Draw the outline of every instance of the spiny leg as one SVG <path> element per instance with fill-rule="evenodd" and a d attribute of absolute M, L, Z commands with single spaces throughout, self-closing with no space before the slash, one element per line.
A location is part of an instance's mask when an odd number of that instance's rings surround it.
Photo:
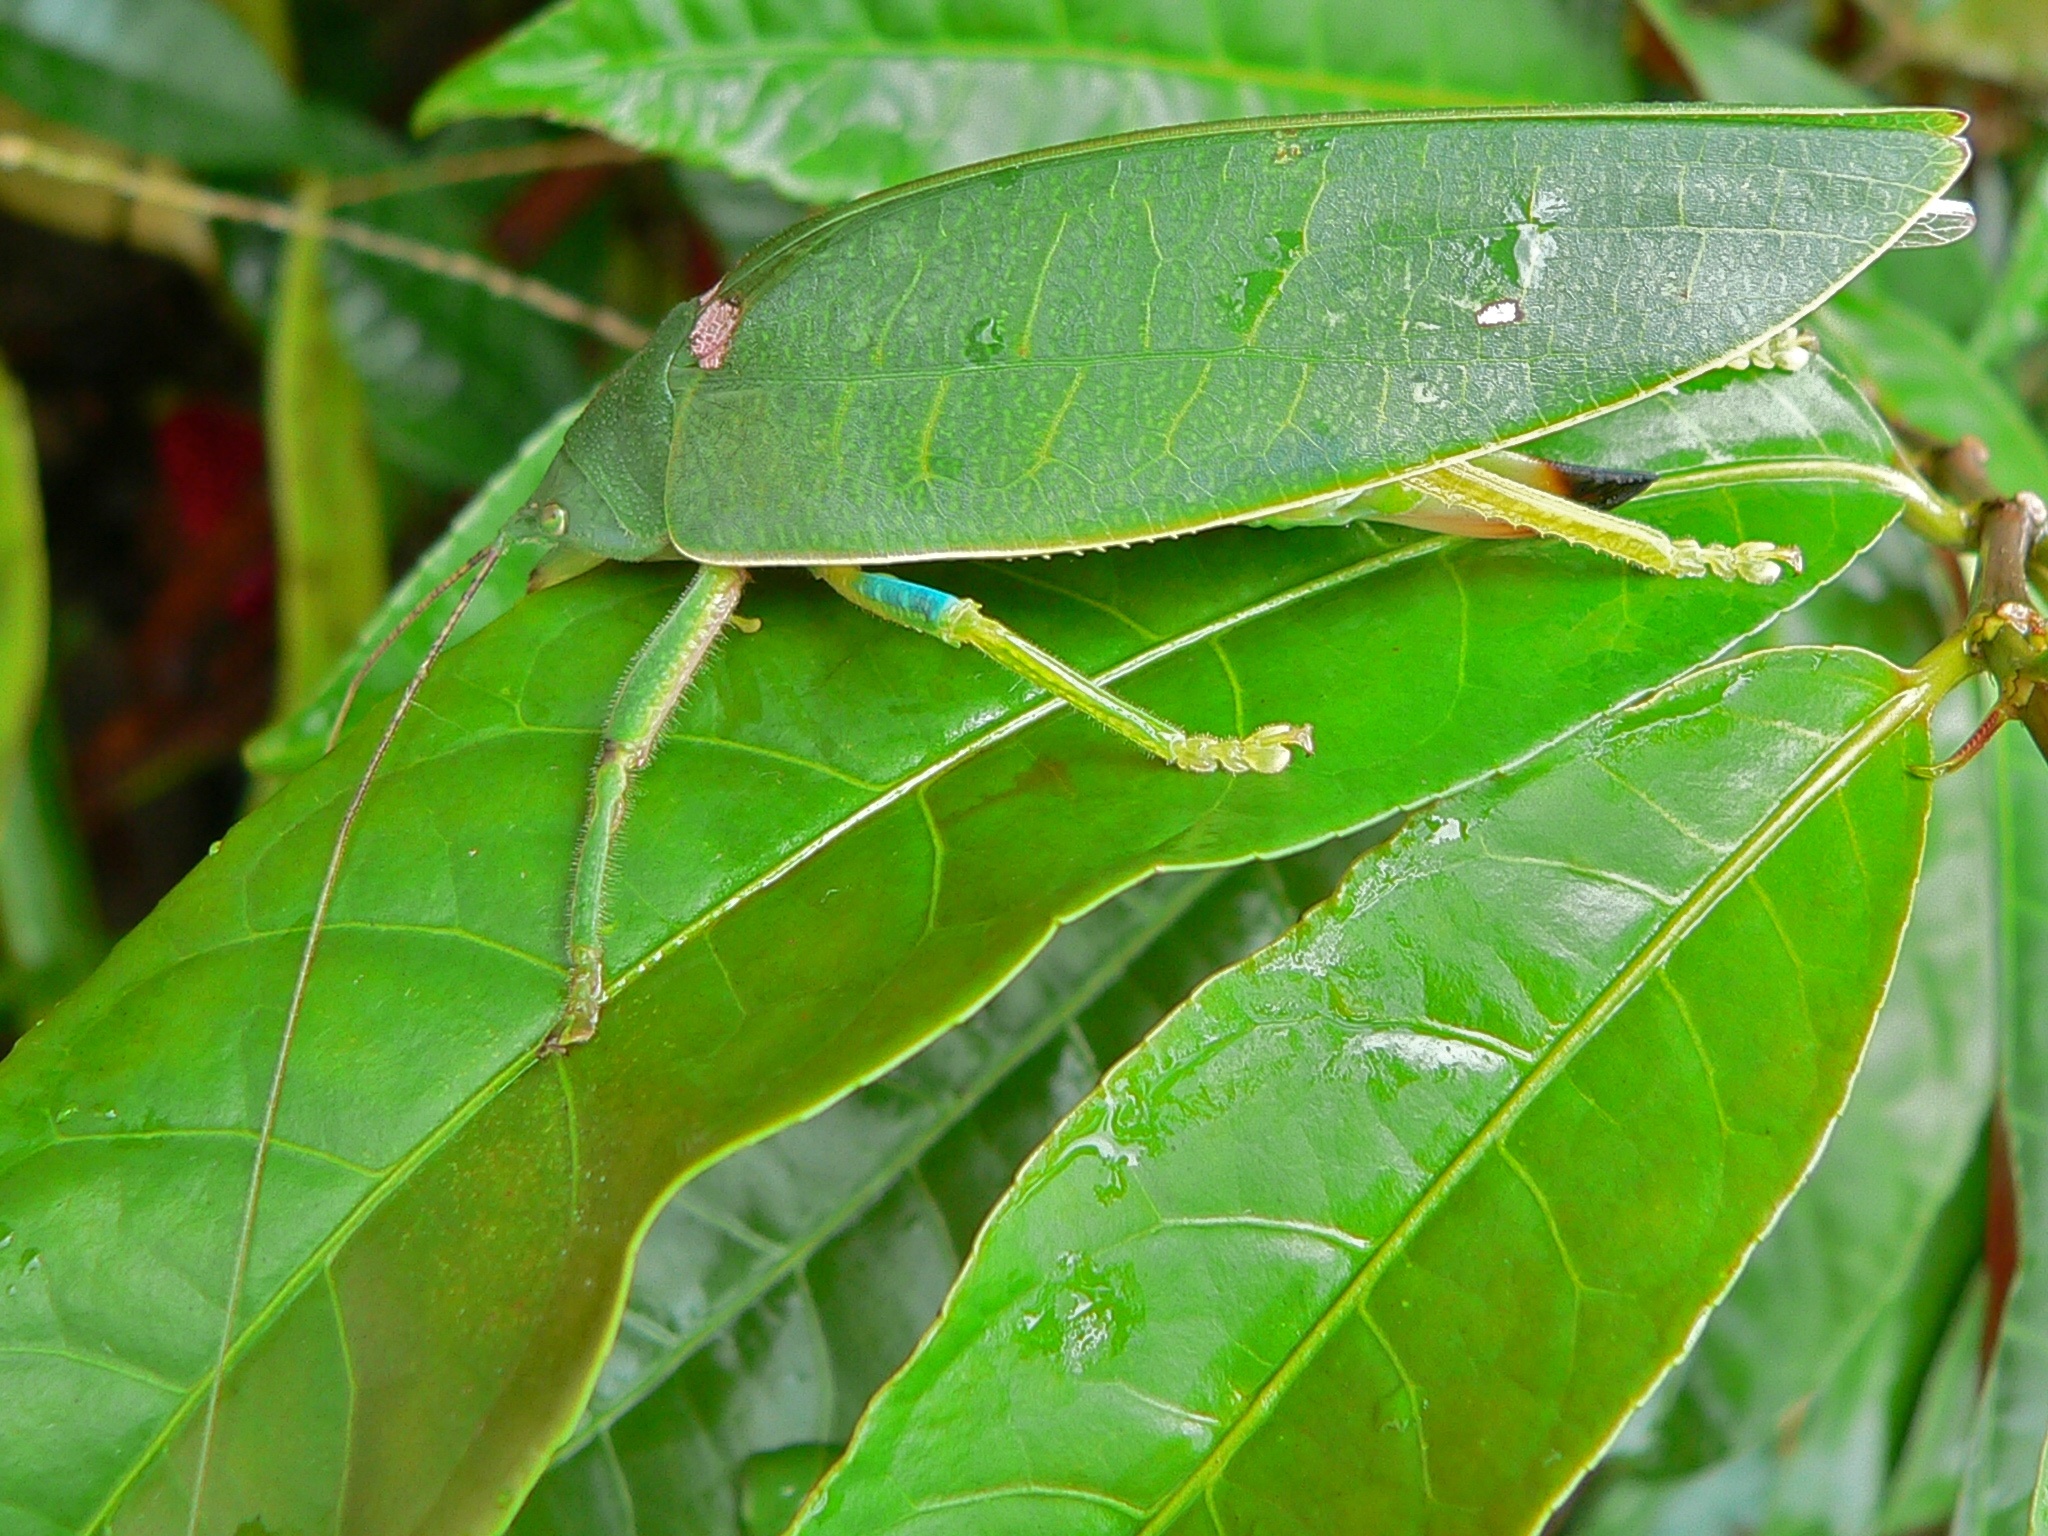
<path fill-rule="evenodd" d="M 1752 540 L 1731 547 L 1673 538 L 1649 525 L 1588 506 L 1468 463 L 1427 471 L 1410 477 L 1402 483 L 1436 500 L 1489 519 L 1590 548 L 1658 574 L 1680 577 L 1715 576 L 1768 585 L 1779 579 L 1781 564 L 1799 572 L 1803 560 L 1798 549 Z"/>
<path fill-rule="evenodd" d="M 955 646 L 968 645 L 1178 769 L 1204 773 L 1213 771 L 1279 773 L 1290 764 L 1293 750 L 1314 751 L 1311 727 L 1272 723 L 1239 738 L 1191 733 L 1113 694 L 989 616 L 975 602 L 893 576 L 849 566 L 823 566 L 814 571 L 857 607 Z"/>
<path fill-rule="evenodd" d="M 633 778 L 648 765 L 665 728 L 723 629 L 732 621 L 747 574 L 740 568 L 704 565 L 636 656 L 614 702 L 591 784 L 588 806 L 573 869 L 569 915 L 569 984 L 562 1014 L 539 1048 L 542 1055 L 557 1054 L 594 1036 L 605 997 L 602 925 L 604 891 L 616 837 L 624 821 Z"/>

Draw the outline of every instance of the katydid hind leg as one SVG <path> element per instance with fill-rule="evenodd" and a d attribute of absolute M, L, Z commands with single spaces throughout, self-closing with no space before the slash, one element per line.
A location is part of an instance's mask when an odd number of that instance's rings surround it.
<path fill-rule="evenodd" d="M 1497 467 L 1477 461 L 1434 469 L 1411 477 L 1402 486 L 1422 495 L 1418 503 L 1384 519 L 1439 531 L 1472 532 L 1456 525 L 1456 518 L 1470 517 L 1587 547 L 1656 574 L 1678 577 L 1710 576 L 1762 585 L 1776 583 L 1784 568 L 1802 569 L 1799 549 L 1755 540 L 1729 546 L 1671 537 L 1653 525 L 1617 515 L 1597 502 L 1560 494 L 1537 478 L 1501 473 Z"/>
<path fill-rule="evenodd" d="M 704 565 L 633 660 L 614 701 L 592 777 L 587 810 L 573 867 L 568 925 L 570 970 L 567 995 L 562 1013 L 539 1049 L 543 1055 L 556 1054 L 595 1036 L 606 990 L 603 935 L 605 887 L 618 833 L 623 825 L 634 780 L 650 761 L 666 727 L 725 627 L 732 624 L 747 572 L 735 567 Z"/>
<path fill-rule="evenodd" d="M 1188 731 L 1114 694 L 986 614 L 977 603 L 885 573 L 870 572 L 854 566 L 824 566 L 815 572 L 850 602 L 882 618 L 956 646 L 970 646 L 1148 752 L 1185 771 L 1278 773 L 1288 767 L 1295 751 L 1313 753 L 1313 734 L 1310 725 L 1268 724 L 1242 736 L 1216 736 Z"/>

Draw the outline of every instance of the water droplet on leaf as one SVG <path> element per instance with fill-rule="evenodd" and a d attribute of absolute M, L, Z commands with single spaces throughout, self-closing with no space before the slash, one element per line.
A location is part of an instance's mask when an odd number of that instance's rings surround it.
<path fill-rule="evenodd" d="M 978 321 L 969 331 L 964 348 L 964 355 L 969 362 L 978 364 L 991 362 L 1002 354 L 1004 343 L 1003 329 L 999 317 L 991 316 Z"/>
<path fill-rule="evenodd" d="M 1054 1274 L 1040 1289 L 1020 1318 L 1018 1336 L 1028 1353 L 1056 1358 L 1070 1374 L 1081 1375 L 1089 1366 L 1120 1351 L 1145 1316 L 1133 1268 L 1128 1265 L 1100 1266 L 1078 1252 L 1065 1252 L 1058 1257 Z"/>

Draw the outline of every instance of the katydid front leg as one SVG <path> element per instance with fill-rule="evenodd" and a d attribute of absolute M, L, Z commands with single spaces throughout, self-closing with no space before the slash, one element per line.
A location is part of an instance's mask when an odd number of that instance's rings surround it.
<path fill-rule="evenodd" d="M 558 1054 L 595 1036 L 606 993 L 603 938 L 604 892 L 616 836 L 624 820 L 633 779 L 647 766 L 668 723 L 727 623 L 732 621 L 747 574 L 737 567 L 704 565 L 635 658 L 614 701 L 591 785 L 588 808 L 573 869 L 568 923 L 570 965 L 567 997 L 560 1017 L 539 1048 L 541 1055 Z"/>
<path fill-rule="evenodd" d="M 818 566 L 815 573 L 851 602 L 873 614 L 954 646 L 968 645 L 1162 760 L 1190 772 L 1279 773 L 1289 766 L 1294 750 L 1313 753 L 1313 731 L 1309 725 L 1268 724 L 1242 736 L 1221 737 L 1190 732 L 1112 693 L 986 614 L 977 603 L 904 579 L 851 566 Z"/>

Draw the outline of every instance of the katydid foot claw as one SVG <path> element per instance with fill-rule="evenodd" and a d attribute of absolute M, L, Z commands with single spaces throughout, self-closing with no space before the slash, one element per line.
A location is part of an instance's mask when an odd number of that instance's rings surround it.
<path fill-rule="evenodd" d="M 1171 760 L 1177 768 L 1204 774 L 1219 769 L 1233 773 L 1255 772 L 1275 775 L 1289 767 L 1295 748 L 1306 754 L 1314 753 L 1313 727 L 1277 723 L 1266 725 L 1242 737 L 1219 737 L 1201 734 L 1188 735 L 1171 744 Z"/>
<path fill-rule="evenodd" d="M 585 1043 L 596 1035 L 603 1002 L 602 970 L 594 965 L 578 964 L 571 972 L 567 999 L 553 1027 L 537 1048 L 537 1054 L 543 1058 L 564 1055 L 570 1048 Z"/>
<path fill-rule="evenodd" d="M 1724 580 L 1737 580 L 1760 585 L 1771 585 L 1781 578 L 1783 567 L 1796 573 L 1803 573 L 1803 555 L 1796 546 L 1780 546 L 1764 541 L 1746 541 L 1732 547 L 1714 544 L 1702 545 L 1693 539 L 1674 540 L 1674 552 L 1677 568 L 1673 574 L 1684 576 L 1712 575 Z"/>

